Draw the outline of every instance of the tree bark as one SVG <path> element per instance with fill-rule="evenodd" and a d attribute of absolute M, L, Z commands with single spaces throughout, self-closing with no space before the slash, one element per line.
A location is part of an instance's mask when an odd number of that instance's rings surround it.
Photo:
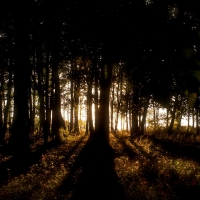
<path fill-rule="evenodd" d="M 131 139 L 133 139 L 134 135 L 138 133 L 138 108 L 139 96 L 139 92 L 137 87 L 136 89 L 134 82 L 133 85 L 133 96 L 132 111 L 132 124 L 131 135 Z"/>
<path fill-rule="evenodd" d="M 93 135 L 94 133 L 93 123 L 92 116 L 92 85 L 91 78 L 89 78 L 90 80 L 89 79 L 87 83 L 88 85 L 87 97 L 88 109 L 88 117 L 89 129 L 90 135 Z"/>
<path fill-rule="evenodd" d="M 175 117 L 176 111 L 178 104 L 178 95 L 176 94 L 175 98 L 174 107 L 172 113 L 172 117 L 169 128 L 168 129 L 168 133 L 171 134 L 172 132 L 172 131 L 174 124 Z"/>
<path fill-rule="evenodd" d="M 38 88 L 39 104 L 40 107 L 39 108 L 40 126 L 40 132 L 43 132 L 44 130 L 45 118 L 44 101 L 44 92 L 42 82 L 43 82 L 42 73 L 42 64 L 41 66 L 42 59 L 41 52 L 39 52 L 39 46 L 36 47 L 37 51 L 36 49 L 37 61 L 37 67 L 38 83 Z"/>
<path fill-rule="evenodd" d="M 11 98 L 12 82 L 12 68 L 13 67 L 9 66 L 9 77 L 8 88 L 7 97 L 7 101 L 4 112 L 4 118 L 3 133 L 3 137 L 2 141 L 4 142 L 7 129 L 8 119 L 9 110 L 11 105 Z M 11 125 L 10 123 L 9 126 Z"/>
<path fill-rule="evenodd" d="M 3 111 L 2 113 L 3 109 L 2 105 L 4 90 L 4 69 L 5 68 L 1 69 L 0 73 L 1 77 L 0 84 L 1 82 L 0 89 L 0 135 L 1 133 L 0 138 L 0 144 L 3 144 L 4 143 L 5 135 L 4 137 L 3 124 Z"/>
<path fill-rule="evenodd" d="M 50 68 L 49 63 L 49 58 L 50 60 L 49 55 L 49 49 L 47 49 L 46 67 L 46 77 L 45 90 L 46 94 L 45 92 L 45 97 L 46 103 L 45 101 L 46 109 L 46 114 L 45 125 L 45 129 L 43 134 L 44 138 L 44 145 L 46 145 L 48 141 L 48 137 L 50 133 L 50 129 L 51 115 L 50 105 L 49 90 L 49 66 Z"/>
<path fill-rule="evenodd" d="M 74 80 L 73 79 L 74 73 L 73 69 L 74 71 L 74 65 L 72 62 L 71 69 L 71 89 L 70 94 L 71 92 L 71 104 L 70 119 L 70 131 L 74 130 L 73 129 L 73 124 L 74 110 Z"/>
<path fill-rule="evenodd" d="M 76 65 L 76 73 L 75 78 L 76 76 L 75 83 L 74 95 L 75 109 L 75 116 L 74 131 L 77 133 L 79 133 L 79 129 L 78 114 L 79 101 L 80 83 L 79 72 Z"/>
<path fill-rule="evenodd" d="M 113 113 L 114 99 L 114 81 L 112 84 L 112 92 L 111 105 L 111 114 L 110 112 L 111 116 L 111 131 L 115 130 L 114 129 L 113 124 Z"/>
<path fill-rule="evenodd" d="M 105 57 L 102 63 L 101 70 L 100 90 L 100 101 L 99 118 L 98 137 L 100 143 L 102 143 L 106 145 L 109 145 L 109 95 L 111 83 L 112 69 L 112 63 L 108 61 L 108 60 L 105 54 Z"/>
<path fill-rule="evenodd" d="M 117 94 L 117 110 L 115 122 L 115 128 L 114 132 L 116 135 L 117 131 L 118 123 L 119 115 L 120 105 L 121 103 L 119 99 L 119 83 L 118 81 Z"/>
<path fill-rule="evenodd" d="M 94 66 L 95 76 L 95 98 L 94 96 L 95 104 L 95 133 L 99 132 L 98 131 L 99 115 L 99 107 L 98 109 L 99 101 L 98 89 L 99 87 L 98 88 L 99 82 L 99 70 L 97 62 Z"/>
<path fill-rule="evenodd" d="M 147 112 L 149 103 L 149 99 L 151 98 L 148 97 L 145 102 L 144 107 L 143 116 L 141 124 L 141 134 L 144 134 L 146 121 Z"/>
<path fill-rule="evenodd" d="M 166 116 L 167 114 L 166 119 L 166 127 L 168 130 L 169 118 L 169 108 L 167 108 L 167 111 Z"/>
<path fill-rule="evenodd" d="M 12 146 L 14 149 L 17 156 L 23 157 L 23 155 L 29 151 L 29 146 L 28 142 L 29 138 L 28 127 L 27 128 L 28 122 L 28 112 L 29 114 L 28 105 L 28 90 L 30 78 L 29 46 L 29 14 L 30 8 L 29 1 L 23 0 L 15 4 L 16 8 L 15 19 L 16 50 L 16 54 L 14 76 L 14 112 L 12 130 Z"/>
<path fill-rule="evenodd" d="M 52 19 L 53 37 L 52 59 L 52 85 L 54 89 L 53 103 L 52 118 L 52 132 L 58 142 L 60 143 L 61 141 L 59 130 L 61 128 L 62 128 L 66 129 L 64 120 L 61 114 L 61 106 L 60 89 L 59 76 L 58 71 L 58 67 L 60 52 L 60 25 L 57 16 L 55 16 L 55 19 Z"/>

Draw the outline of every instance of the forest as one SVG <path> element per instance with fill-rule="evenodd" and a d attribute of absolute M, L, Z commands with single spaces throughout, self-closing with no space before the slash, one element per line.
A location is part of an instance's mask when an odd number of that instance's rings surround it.
<path fill-rule="evenodd" d="M 117 199 L 159 200 L 184 199 L 200 199 L 200 52 L 200 2 L 192 0 L 188 1 L 174 0 L 161 1 L 157 0 L 95 0 L 56 0 L 24 0 L 18 1 L 8 0 L 2 2 L 0 9 L 0 199 Z"/>

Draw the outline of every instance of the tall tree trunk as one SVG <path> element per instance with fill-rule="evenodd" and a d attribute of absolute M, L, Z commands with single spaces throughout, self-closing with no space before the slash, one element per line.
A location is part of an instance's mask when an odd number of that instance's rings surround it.
<path fill-rule="evenodd" d="M 35 131 L 35 122 L 36 108 L 36 89 L 34 86 L 33 91 L 33 98 L 32 96 L 33 108 L 32 115 L 31 119 L 32 119 L 31 123 L 34 131 Z M 34 68 L 34 72 L 33 77 L 34 78 L 33 83 L 35 87 L 36 84 L 36 73 Z"/>
<path fill-rule="evenodd" d="M 111 114 L 110 112 L 111 118 L 111 131 L 115 130 L 114 129 L 113 124 L 113 113 L 114 99 L 114 83 L 113 81 L 112 88 L 112 92 L 111 105 Z"/>
<path fill-rule="evenodd" d="M 189 132 L 190 120 L 190 106 L 188 104 L 188 118 L 187 122 L 188 120 L 187 133 Z"/>
<path fill-rule="evenodd" d="M 79 133 L 79 129 L 78 116 L 79 99 L 79 92 L 80 86 L 80 82 L 79 78 L 77 78 L 75 86 L 74 96 L 75 104 L 75 116 L 74 131 L 78 133 Z"/>
<path fill-rule="evenodd" d="M 124 129 L 124 117 L 122 113 L 121 114 L 121 131 L 125 130 Z"/>
<path fill-rule="evenodd" d="M 39 108 L 40 126 L 40 132 L 43 132 L 44 131 L 45 119 L 44 101 L 44 92 L 42 82 L 43 82 L 42 73 L 42 64 L 41 66 L 42 58 L 41 53 L 39 51 L 39 47 L 37 47 L 36 56 L 37 54 L 37 66 L 38 82 L 38 89 L 39 103 L 40 107 Z"/>
<path fill-rule="evenodd" d="M 166 119 L 166 129 L 168 129 L 169 119 L 169 108 L 167 108 Z"/>
<path fill-rule="evenodd" d="M 192 130 L 194 130 L 195 124 L 195 115 L 194 106 L 192 109 Z"/>
<path fill-rule="evenodd" d="M 116 135 L 117 131 L 118 123 L 119 115 L 120 105 L 121 103 L 119 99 L 119 86 L 120 82 L 118 82 L 117 93 L 117 110 L 115 122 L 115 130 L 114 132 Z"/>
<path fill-rule="evenodd" d="M 60 89 L 59 76 L 58 71 L 58 67 L 60 52 L 60 26 L 58 16 L 55 16 L 55 19 L 52 19 L 53 37 L 52 57 L 52 80 L 54 91 L 53 101 L 52 120 L 52 132 L 58 142 L 60 143 L 61 141 L 59 130 L 61 128 L 62 128 L 66 129 L 64 120 L 61 114 L 61 106 Z M 56 13 L 58 14 L 58 9 Z"/>
<path fill-rule="evenodd" d="M 126 95 L 126 130 L 128 133 L 129 127 L 129 122 L 130 112 L 129 114 L 130 107 L 129 92 L 129 81 L 127 80 Z"/>
<path fill-rule="evenodd" d="M 155 102 L 153 100 L 153 115 L 154 129 L 155 129 L 157 125 L 156 124 L 156 115 Z"/>
<path fill-rule="evenodd" d="M 197 96 L 197 100 L 196 111 L 196 134 L 199 134 L 199 116 L 198 103 L 198 98 Z"/>
<path fill-rule="evenodd" d="M 29 114 L 28 107 L 28 89 L 30 78 L 29 47 L 29 28 L 28 30 L 29 24 L 29 1 L 24 0 L 15 4 L 16 9 L 15 18 L 16 52 L 16 58 L 14 74 L 14 112 L 12 130 L 12 146 L 14 149 L 17 156 L 23 157 L 23 155 L 29 151 L 29 143 L 28 145 L 29 136 L 27 124 L 28 124 L 28 112 Z"/>
<path fill-rule="evenodd" d="M 176 94 L 175 98 L 174 107 L 172 113 L 172 117 L 169 128 L 168 129 L 168 133 L 171 134 L 172 132 L 172 131 L 174 124 L 175 117 L 176 111 L 178 104 L 178 95 Z"/>
<path fill-rule="evenodd" d="M 156 112 L 156 124 L 158 128 L 159 126 L 159 107 L 157 107 Z"/>
<path fill-rule="evenodd" d="M 1 83 L 0 88 L 0 135 L 1 133 L 0 138 L 0 144 L 3 144 L 4 143 L 4 139 L 5 137 L 3 131 L 3 114 L 2 110 L 3 112 L 3 108 L 2 106 L 3 102 L 4 86 L 4 69 L 5 68 L 1 69 L 0 73 L 1 77 L 0 75 L 1 78 L 0 83 Z"/>
<path fill-rule="evenodd" d="M 92 116 L 92 87 L 91 76 L 87 82 L 88 87 L 87 96 L 88 116 L 89 129 L 90 135 L 93 135 L 94 133 L 93 123 Z"/>
<path fill-rule="evenodd" d="M 29 128 L 30 132 L 29 130 L 30 134 L 30 138 L 32 138 L 34 130 L 33 127 L 33 108 L 32 93 L 32 81 L 30 78 L 29 87 L 28 97 L 29 111 Z"/>
<path fill-rule="evenodd" d="M 141 134 L 144 134 L 146 121 L 147 111 L 148 110 L 149 100 L 151 98 L 148 97 L 145 102 L 144 105 L 143 118 L 142 117 L 141 128 Z"/>
<path fill-rule="evenodd" d="M 95 98 L 94 96 L 95 104 L 95 133 L 99 132 L 98 131 L 99 115 L 99 107 L 98 109 L 99 102 L 99 98 L 98 91 L 99 85 L 98 87 L 99 83 L 99 71 L 97 62 L 94 66 L 95 76 Z"/>
<path fill-rule="evenodd" d="M 49 89 L 49 66 L 50 68 L 49 61 L 50 58 L 49 57 L 50 52 L 49 51 L 49 47 L 47 50 L 46 67 L 46 75 L 45 92 L 45 98 L 46 114 L 45 124 L 44 137 L 44 145 L 46 145 L 48 141 L 48 138 L 50 133 L 50 129 L 51 113 L 50 106 Z"/>
<path fill-rule="evenodd" d="M 133 139 L 135 133 L 136 135 L 138 132 L 138 108 L 139 96 L 139 92 L 137 87 L 136 89 L 134 82 L 133 85 L 133 96 L 132 111 L 132 124 L 131 135 L 131 139 Z"/>
<path fill-rule="evenodd" d="M 105 54 L 105 58 L 103 58 L 103 62 L 101 67 L 101 71 L 100 90 L 100 101 L 99 118 L 98 137 L 100 143 L 107 145 L 109 144 L 109 95 L 111 83 L 112 69 L 112 64 L 107 57 L 108 54 Z"/>
<path fill-rule="evenodd" d="M 129 129 L 127 128 L 129 128 L 128 123 L 129 125 L 128 121 L 129 123 L 128 115 L 128 111 L 127 109 L 126 116 L 126 131 L 127 133 Z"/>
<path fill-rule="evenodd" d="M 7 129 L 8 119 L 9 110 L 11 105 L 11 98 L 12 82 L 12 69 L 10 65 L 9 67 L 9 78 L 8 87 L 8 91 L 6 97 L 7 95 L 7 101 L 4 112 L 4 118 L 3 133 L 3 141 L 4 141 Z M 10 123 L 9 126 L 11 125 Z"/>
<path fill-rule="evenodd" d="M 61 114 L 61 105 L 60 92 L 60 88 L 58 72 L 58 64 L 55 60 L 53 63 L 52 70 L 53 80 L 55 92 L 54 94 L 54 98 L 52 114 L 52 132 L 55 136 L 58 142 L 61 142 L 60 134 L 59 133 L 59 129 L 62 128 L 66 129 L 64 120 Z"/>
<path fill-rule="evenodd" d="M 176 116 L 177 120 L 177 131 L 180 131 L 181 126 L 182 112 L 178 112 L 180 113 L 177 113 L 177 118 Z"/>
<path fill-rule="evenodd" d="M 87 105 L 87 109 L 86 116 L 87 114 L 86 121 L 86 136 L 89 132 L 89 126 L 88 128 L 89 124 L 89 109 Z"/>
<path fill-rule="evenodd" d="M 73 81 L 74 83 L 73 78 L 73 72 L 74 74 L 73 69 L 74 71 L 73 67 L 73 63 L 72 62 L 71 73 L 71 92 L 70 90 L 71 96 L 71 105 L 70 120 L 70 131 L 74 130 L 73 129 L 73 123 L 74 109 L 74 85 Z"/>

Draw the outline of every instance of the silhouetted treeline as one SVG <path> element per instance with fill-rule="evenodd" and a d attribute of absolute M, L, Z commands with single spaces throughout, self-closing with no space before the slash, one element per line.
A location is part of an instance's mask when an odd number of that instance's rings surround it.
<path fill-rule="evenodd" d="M 81 104 L 87 104 L 85 130 L 92 136 L 96 137 L 103 143 L 109 144 L 109 130 L 117 132 L 118 123 L 130 133 L 133 138 L 135 134 L 143 134 L 145 130 L 148 108 L 152 108 L 153 124 L 154 128 L 159 125 L 159 108 L 165 108 L 167 115 L 163 117 L 168 133 L 172 134 L 173 128 L 180 129 L 182 116 L 192 118 L 193 126 L 199 134 L 200 89 L 200 59 L 199 55 L 200 29 L 199 3 L 194 1 L 184 3 L 180 1 L 129 1 L 57 1 L 37 0 L 16 2 L 11 0 L 6 2 L 1 8 L 0 43 L 0 78 L 0 141 L 3 146 L 8 137 L 14 152 L 20 154 L 29 150 L 30 139 L 37 134 L 43 137 L 45 146 L 50 136 L 61 142 L 60 133 L 62 128 L 71 132 L 79 132 L 80 123 L 79 114 Z M 61 111 L 62 107 L 68 107 L 70 115 L 69 120 L 63 119 Z M 92 112 L 92 104 L 94 104 L 94 119 Z M 119 121 L 119 116 L 127 122 Z M 70 88 L 68 92 L 66 84 Z"/>

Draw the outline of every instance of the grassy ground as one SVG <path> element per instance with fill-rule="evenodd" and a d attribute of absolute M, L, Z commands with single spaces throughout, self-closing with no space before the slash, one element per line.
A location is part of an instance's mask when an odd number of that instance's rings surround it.
<path fill-rule="evenodd" d="M 136 136 L 132 142 L 127 133 L 119 133 L 116 135 L 110 133 L 110 142 L 111 148 L 99 146 L 99 144 L 88 142 L 88 137 L 83 134 L 68 137 L 67 143 L 57 146 L 53 143 L 48 146 L 46 151 L 40 149 L 39 145 L 33 147 L 33 152 L 27 160 L 15 162 L 9 154 L 1 155 L 0 168 L 0 199 L 4 200 L 9 199 L 34 199 L 38 200 L 69 199 L 116 199 L 125 200 L 123 199 L 154 200 L 189 199 L 191 200 L 200 199 L 200 149 L 198 145 L 185 144 L 181 144 L 177 141 L 155 137 L 154 135 Z"/>

